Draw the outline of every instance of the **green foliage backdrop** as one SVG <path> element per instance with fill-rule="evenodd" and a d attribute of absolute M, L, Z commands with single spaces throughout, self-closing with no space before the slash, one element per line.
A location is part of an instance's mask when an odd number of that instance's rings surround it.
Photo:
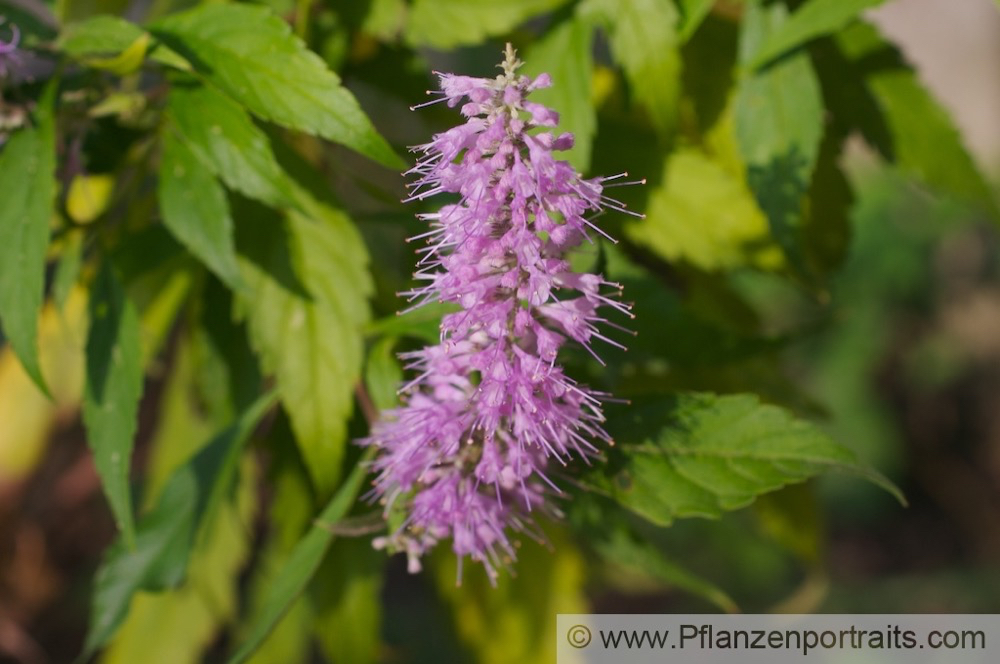
<path fill-rule="evenodd" d="M 0 389 L 10 435 L 0 440 L 1 479 L 27 477 L 45 452 L 50 430 L 78 412 L 116 533 L 91 581 L 88 632 L 76 652 L 106 662 L 307 662 L 314 647 L 330 662 L 401 661 L 420 629 L 447 634 L 436 647 L 441 660 L 548 661 L 556 612 L 586 611 L 601 588 L 661 587 L 682 590 L 707 610 L 760 609 L 769 591 L 746 585 L 747 569 L 774 580 L 796 569 L 806 589 L 824 574 L 822 502 L 810 477 L 840 470 L 832 490 L 878 502 L 905 497 L 877 468 L 896 474 L 865 428 L 826 418 L 860 392 L 822 372 L 862 319 L 840 320 L 844 297 L 865 297 L 850 279 L 880 283 L 872 262 L 856 268 L 858 176 L 845 170 L 847 143 L 860 137 L 869 150 L 860 170 L 890 167 L 899 181 L 996 221 L 997 197 L 964 148 L 953 122 L 896 50 L 862 14 L 881 0 L 417 0 L 210 2 L 191 0 L 3 0 L 0 13 L 20 29 L 22 58 L 3 81 L 0 155 L 0 318 L 5 342 Z M 555 85 L 537 95 L 577 137 L 567 160 L 587 175 L 630 171 L 648 184 L 621 190 L 623 200 L 646 218 L 605 219 L 619 245 L 601 241 L 573 258 L 624 284 L 636 316 L 628 353 L 608 353 L 606 368 L 575 351 L 565 353 L 572 374 L 631 402 L 609 408 L 609 427 L 618 443 L 598 466 L 571 469 L 564 520 L 543 524 L 550 548 L 526 540 L 514 572 L 495 591 L 475 569 L 456 588 L 454 556 L 442 549 L 431 560 L 419 596 L 435 599 L 407 624 L 384 583 L 409 584 L 368 540 L 382 525 L 380 510 L 359 498 L 366 483 L 365 455 L 350 440 L 365 435 L 377 411 L 393 406 L 403 373 L 394 353 L 436 338 L 441 306 L 396 315 L 414 260 L 406 238 L 422 229 L 400 202 L 406 148 L 457 122 L 456 112 L 439 105 L 410 114 L 437 70 L 489 76 L 505 40 L 517 46 L 529 73 L 549 72 Z M 761 540 L 732 534 L 751 503 Z M 768 298 L 792 297 L 800 315 L 788 319 Z M 862 478 L 889 493 L 842 488 Z M 888 244 L 911 232 L 887 226 Z"/>

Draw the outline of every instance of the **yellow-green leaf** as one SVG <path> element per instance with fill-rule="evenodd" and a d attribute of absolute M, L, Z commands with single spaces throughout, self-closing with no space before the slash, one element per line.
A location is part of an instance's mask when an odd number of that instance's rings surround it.
<path fill-rule="evenodd" d="M 78 175 L 73 178 L 68 191 L 66 204 L 67 212 L 72 220 L 81 224 L 87 224 L 91 223 L 107 210 L 111 200 L 111 196 L 114 186 L 114 177 L 106 174 L 98 174 L 94 175 Z"/>

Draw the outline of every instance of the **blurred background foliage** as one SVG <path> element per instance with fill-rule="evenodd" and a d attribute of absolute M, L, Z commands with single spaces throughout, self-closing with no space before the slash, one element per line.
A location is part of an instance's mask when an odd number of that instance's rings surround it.
<path fill-rule="evenodd" d="M 557 612 L 995 612 L 1000 606 L 1000 244 L 996 176 L 1000 147 L 979 145 L 971 157 L 953 119 L 871 17 L 880 0 L 280 0 L 240 3 L 187 0 L 0 0 L 0 39 L 19 45 L 0 67 L 0 323 L 0 660 L 33 664 L 88 659 L 104 662 L 550 662 Z M 548 543 L 521 542 L 519 559 L 495 589 L 469 564 L 458 586 L 454 555 L 441 546 L 419 576 L 369 545 L 383 525 L 378 509 L 364 501 L 363 453 L 350 444 L 395 397 L 403 373 L 393 353 L 436 339 L 440 306 L 395 316 L 412 269 L 416 206 L 401 207 L 405 149 L 458 122 L 455 111 L 437 105 L 412 113 L 439 70 L 489 77 L 505 40 L 517 47 L 529 73 L 550 72 L 556 85 L 536 94 L 577 138 L 567 158 L 586 175 L 629 172 L 648 184 L 615 191 L 645 219 L 602 217 L 601 223 L 620 243 L 596 243 L 572 259 L 622 282 L 636 314 L 628 353 L 605 352 L 606 368 L 576 350 L 564 354 L 571 373 L 632 402 L 608 406 L 609 427 L 619 443 L 600 466 L 566 472 L 565 520 L 542 524 Z"/>

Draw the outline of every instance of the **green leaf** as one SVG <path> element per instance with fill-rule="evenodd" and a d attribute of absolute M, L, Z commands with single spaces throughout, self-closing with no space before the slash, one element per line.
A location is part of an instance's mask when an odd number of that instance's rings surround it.
<path fill-rule="evenodd" d="M 524 73 L 533 76 L 546 72 L 552 76 L 553 86 L 533 93 L 532 100 L 549 106 L 560 114 L 559 130 L 573 132 L 575 139 L 574 147 L 566 153 L 566 158 L 578 171 L 585 172 L 589 166 L 593 136 L 596 130 L 596 114 L 591 98 L 592 58 L 591 54 L 592 28 L 588 23 L 578 17 L 574 17 L 549 30 L 543 38 L 533 44 L 524 59 L 525 63 Z"/>
<path fill-rule="evenodd" d="M 608 465 L 589 473 L 584 481 L 655 524 L 666 526 L 676 519 L 696 516 L 712 518 L 752 503 L 756 496 L 831 470 L 851 473 L 873 482 L 903 501 L 900 491 L 877 472 L 859 463 L 852 451 L 833 442 L 813 424 L 795 418 L 778 407 L 761 404 L 755 395 L 682 394 L 665 403 L 661 401 L 630 407 L 630 416 L 618 421 L 623 444 L 615 450 Z"/>
<path fill-rule="evenodd" d="M 431 302 L 407 312 L 385 317 L 371 322 L 365 331 L 370 336 L 383 335 L 408 336 L 435 344 L 440 341 L 441 318 L 447 314 L 459 311 L 460 307 L 454 303 Z"/>
<path fill-rule="evenodd" d="M 986 206 L 995 216 L 1000 216 L 992 191 L 964 146 L 959 132 L 947 112 L 922 84 L 896 48 L 885 40 L 874 26 L 858 22 L 837 34 L 835 39 L 846 65 L 825 72 L 824 83 L 839 93 L 848 84 L 851 96 L 829 95 L 829 103 L 836 118 L 860 128 L 867 141 L 887 159 L 933 188 L 962 200 Z"/>
<path fill-rule="evenodd" d="M 360 376 L 363 353 L 363 331 L 370 315 L 367 300 L 372 290 L 366 250 L 353 224 L 341 211 L 316 203 L 311 219 L 292 211 L 285 220 L 268 217 L 243 220 L 254 213 L 241 214 L 238 238 L 243 278 L 248 287 L 241 300 L 253 344 L 266 371 L 273 374 L 306 464 L 320 494 L 333 490 L 339 477 L 348 440 L 346 425 L 352 411 L 354 387 Z"/>
<path fill-rule="evenodd" d="M 139 319 L 135 307 L 127 297 L 109 261 L 105 260 L 93 286 L 90 302 L 90 326 L 86 349 L 86 379 L 83 404 L 83 417 L 88 440 L 103 487 L 126 547 L 132 548 L 135 538 L 129 477 L 134 435 L 136 430 L 139 401 L 143 390 L 143 369 Z"/>
<path fill-rule="evenodd" d="M 167 112 L 191 150 L 231 189 L 274 207 L 290 205 L 289 185 L 283 172 L 276 159 L 266 134 L 254 124 L 251 118 L 241 106 L 211 86 L 176 84 L 171 90 Z"/>
<path fill-rule="evenodd" d="M 229 660 L 227 664 L 238 664 L 250 657 L 275 627 L 308 585 L 323 559 L 334 537 L 332 526 L 344 517 L 353 505 L 369 469 L 362 459 L 354 468 L 306 534 L 298 542 L 275 579 L 267 595 L 262 612 L 251 626 L 249 634 Z"/>
<path fill-rule="evenodd" d="M 161 135 L 162 153 L 159 175 L 159 203 L 163 221 L 172 234 L 222 280 L 235 289 L 239 285 L 239 274 L 233 237 L 233 224 L 224 190 L 211 171 L 176 133 L 170 124 L 166 124 Z"/>
<path fill-rule="evenodd" d="M 615 565 L 636 570 L 642 574 L 651 576 L 671 586 L 682 590 L 704 599 L 723 611 L 730 613 L 739 613 L 739 607 L 730 596 L 714 584 L 666 557 L 657 547 L 634 534 L 624 524 L 608 529 L 606 524 L 594 524 L 594 528 L 601 534 L 592 540 L 592 544 L 600 555 Z"/>
<path fill-rule="evenodd" d="M 292 33 L 290 27 L 266 7 L 238 4 L 208 4 L 166 17 L 151 26 L 152 32 L 190 59 L 198 72 L 261 118 L 340 143 L 390 168 L 401 168 L 404 163 L 377 132 L 352 94 L 341 85 L 338 77 Z"/>
<path fill-rule="evenodd" d="M 452 604 L 455 626 L 458 634 L 474 655 L 473 661 L 489 664 L 548 664 L 552 662 L 556 644 L 555 622 L 557 614 L 587 612 L 584 585 L 588 577 L 583 557 L 565 528 L 547 524 L 545 534 L 549 547 L 528 540 L 519 549 L 515 575 L 502 574 L 494 588 L 479 564 L 471 564 L 466 560 L 459 578 L 457 556 L 445 547 L 438 547 L 428 562 L 439 594 Z"/>
<path fill-rule="evenodd" d="M 102 68 L 109 68 L 116 73 L 125 74 L 128 70 L 116 71 L 107 65 L 112 58 L 100 58 L 100 54 L 118 54 L 122 57 L 130 47 L 136 52 L 142 49 L 137 58 L 123 58 L 118 64 L 130 64 L 132 69 L 138 67 L 147 54 L 153 60 L 174 68 L 187 71 L 191 69 L 190 64 L 180 55 L 168 47 L 158 42 L 149 45 L 150 35 L 140 27 L 122 18 L 109 14 L 102 14 L 68 25 L 59 36 L 56 47 L 63 52 L 88 64 Z"/>
<path fill-rule="evenodd" d="M 415 0 L 410 7 L 409 18 L 405 33 L 406 40 L 411 44 L 428 46 L 440 49 L 451 49 L 458 46 L 478 44 L 487 37 L 505 34 L 528 19 L 549 11 L 563 4 L 568 0 L 507 0 L 503 2 L 492 0 Z"/>
<path fill-rule="evenodd" d="M 645 109 L 658 132 L 667 137 L 671 134 L 676 123 L 677 103 L 680 90 L 681 72 L 680 42 L 677 32 L 679 13 L 672 0 L 590 0 L 585 11 L 595 11 L 608 27 L 610 45 L 616 61 L 622 65 L 633 96 Z"/>
<path fill-rule="evenodd" d="M 883 0 L 809 0 L 800 7 L 779 27 L 768 35 L 752 58 L 749 66 L 755 69 L 817 37 L 837 31 L 854 19 L 864 10 L 882 4 Z"/>
<path fill-rule="evenodd" d="M 712 8 L 716 0 L 679 0 L 682 17 L 678 33 L 682 42 L 686 42 L 694 33 L 701 24 Z"/>
<path fill-rule="evenodd" d="M 745 75 L 738 83 L 735 102 L 735 131 L 741 153 L 747 167 L 747 180 L 768 220 L 772 234 L 799 272 L 804 271 L 800 237 L 803 201 L 816 162 L 823 131 L 823 104 L 818 81 L 806 54 L 799 52 L 763 70 Z M 748 63 L 762 43 L 786 23 L 786 10 L 778 3 L 765 8 L 757 0 L 748 3 L 740 40 L 740 62 Z"/>
<path fill-rule="evenodd" d="M 395 407 L 398 403 L 397 389 L 401 386 L 404 376 L 400 364 L 393 351 L 398 340 L 395 336 L 385 336 L 373 345 L 368 354 L 365 371 L 365 382 L 369 396 L 377 409 L 386 410 Z"/>
<path fill-rule="evenodd" d="M 46 89 L 36 111 L 36 125 L 13 132 L 0 154 L 0 188 L 4 193 L 4 201 L 0 208 L 0 317 L 4 333 L 29 376 L 42 391 L 47 393 L 38 358 L 37 335 L 38 319 L 43 303 L 47 244 L 56 191 L 55 168 L 55 134 L 53 112 L 56 84 L 52 83 Z"/>
<path fill-rule="evenodd" d="M 373 663 L 379 661 L 378 650 L 381 635 L 382 609 L 381 594 L 385 553 L 373 551 L 371 543 L 366 537 L 337 539 L 309 587 L 309 594 L 317 613 L 313 629 L 315 637 L 323 653 L 329 662 Z"/>
<path fill-rule="evenodd" d="M 768 241 L 767 222 L 744 183 L 706 155 L 695 149 L 686 148 L 673 152 L 666 161 L 664 181 L 650 194 L 645 219 L 626 223 L 626 234 L 631 240 L 649 247 L 668 260 L 684 260 L 706 270 L 726 269 L 750 264 L 771 265 L 775 263 L 774 248 Z"/>
<path fill-rule="evenodd" d="M 192 548 L 201 523 L 211 518 L 228 493 L 244 443 L 265 413 L 274 403 L 274 394 L 269 394 L 261 398 L 242 415 L 238 421 L 217 436 L 169 477 L 154 508 L 139 521 L 133 548 L 120 538 L 110 547 L 96 577 L 91 621 L 84 647 L 84 657 L 88 657 L 108 642 L 124 619 L 134 595 L 141 590 L 157 591 L 177 586 L 184 578 Z"/>

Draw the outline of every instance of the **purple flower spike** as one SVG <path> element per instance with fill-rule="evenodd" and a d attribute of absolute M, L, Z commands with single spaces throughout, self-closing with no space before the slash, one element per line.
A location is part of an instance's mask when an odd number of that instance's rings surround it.
<path fill-rule="evenodd" d="M 573 136 L 544 130 L 558 124 L 558 113 L 526 99 L 531 91 L 552 85 L 547 73 L 533 79 L 515 73 L 520 64 L 508 43 L 502 74 L 493 79 L 440 74 L 441 89 L 431 104 L 444 101 L 467 118 L 465 124 L 436 135 L 430 143 L 412 148 L 421 158 L 407 174 L 414 177 L 406 203 L 443 193 L 458 194 L 460 199 L 434 213 L 417 215 L 432 228 L 414 239 L 425 239 L 415 278 L 425 284 L 406 293 L 414 308 L 433 301 L 457 303 L 462 309 L 442 318 L 440 344 L 400 355 L 418 375 L 401 389 L 403 405 L 387 413 L 360 444 L 377 446 L 373 495 L 390 511 L 404 513 L 403 524 L 374 545 L 408 553 L 411 572 L 420 570 L 420 557 L 442 540 L 450 538 L 460 564 L 465 555 L 483 564 L 491 581 L 516 558 L 516 532 L 540 539 L 532 514 L 560 515 L 551 498 L 562 493 L 546 474 L 552 463 L 563 465 L 576 456 L 586 460 L 613 442 L 603 428 L 602 399 L 608 396 L 576 383 L 557 363 L 558 350 L 568 339 L 579 343 L 600 361 L 591 344 L 597 339 L 622 347 L 599 332 L 605 308 L 631 316 L 628 306 L 617 299 L 621 287 L 596 275 L 573 273 L 565 254 L 595 234 L 607 237 L 592 221 L 604 208 L 625 211 L 623 204 L 603 194 L 606 178 L 584 179 L 565 161 L 557 160 L 552 152 L 572 147 Z"/>

